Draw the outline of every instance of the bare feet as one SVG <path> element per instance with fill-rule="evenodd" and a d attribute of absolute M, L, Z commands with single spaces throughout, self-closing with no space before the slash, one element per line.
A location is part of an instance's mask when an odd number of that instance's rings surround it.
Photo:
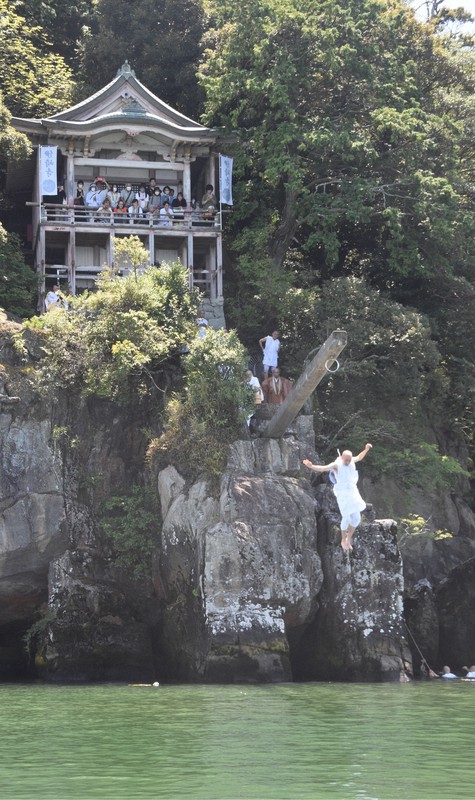
<path fill-rule="evenodd" d="M 341 545 L 342 549 L 346 552 L 349 548 L 349 543 L 348 539 L 347 534 L 342 532 Z"/>

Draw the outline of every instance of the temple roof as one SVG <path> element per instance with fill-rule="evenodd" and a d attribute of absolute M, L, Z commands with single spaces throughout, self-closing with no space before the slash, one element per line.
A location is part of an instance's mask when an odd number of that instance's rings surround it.
<path fill-rule="evenodd" d="M 137 132 L 152 131 L 169 137 L 174 140 L 208 142 L 215 142 L 219 135 L 218 131 L 206 127 L 195 121 L 169 106 L 147 89 L 136 77 L 127 60 L 118 71 L 116 77 L 99 91 L 81 102 L 63 111 L 46 118 L 36 119 L 11 118 L 15 128 L 26 133 L 51 134 L 56 136 L 93 135 L 108 130 L 119 129 L 124 130 L 132 128 Z"/>

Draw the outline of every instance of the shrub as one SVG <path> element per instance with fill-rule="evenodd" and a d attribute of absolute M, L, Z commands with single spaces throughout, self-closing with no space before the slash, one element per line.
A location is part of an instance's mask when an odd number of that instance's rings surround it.
<path fill-rule="evenodd" d="M 134 273 L 121 279 L 110 270 L 106 270 L 99 279 L 97 292 L 71 298 L 70 311 L 57 310 L 28 321 L 27 327 L 36 331 L 40 337 L 45 358 L 40 365 L 38 372 L 42 384 L 55 391 L 57 387 L 78 387 L 86 394 L 93 394 L 125 403 L 133 396 L 147 395 L 157 389 L 157 373 L 171 357 L 181 352 L 184 343 L 193 336 L 197 302 L 197 295 L 188 291 L 188 275 L 180 263 L 159 268 L 149 267 L 142 274 Z"/>
<path fill-rule="evenodd" d="M 158 507 L 156 499 L 152 492 L 140 486 L 133 486 L 128 494 L 120 496 L 113 496 L 103 501 L 99 514 L 99 530 L 104 540 L 110 548 L 117 566 L 124 569 L 136 580 L 151 578 L 152 566 L 152 556 L 157 543 L 160 528 Z"/>
<path fill-rule="evenodd" d="M 182 397 L 176 395 L 170 399 L 166 408 L 165 433 L 151 444 L 149 455 L 174 461 L 184 473 L 194 477 L 203 471 L 218 479 L 225 465 L 229 443 L 243 434 L 246 416 L 254 406 L 254 399 L 245 381 L 246 353 L 235 332 L 209 330 L 204 338 L 197 336 L 191 344 L 185 362 L 185 391 Z"/>

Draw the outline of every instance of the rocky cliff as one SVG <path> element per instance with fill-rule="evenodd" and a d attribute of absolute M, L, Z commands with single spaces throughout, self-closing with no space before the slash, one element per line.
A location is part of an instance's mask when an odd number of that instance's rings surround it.
<path fill-rule="evenodd" d="M 233 443 L 218 492 L 204 477 L 190 484 L 171 464 L 154 477 L 144 463 L 150 422 L 144 411 L 70 393 L 40 394 L 30 379 L 36 362 L 33 344 L 27 364 L 21 364 L 10 343 L 11 324 L 0 341 L 1 376 L 0 395 L 1 497 L 0 526 L 0 679 L 40 676 L 50 680 L 109 680 L 150 681 L 156 679 L 209 681 L 354 680 L 398 680 L 411 668 L 402 615 L 403 576 L 394 523 L 375 520 L 372 510 L 367 511 L 350 556 L 339 547 L 338 515 L 331 487 L 301 468 L 302 457 L 315 458 L 311 417 L 301 417 L 283 440 L 244 439 Z M 160 497 L 163 525 L 154 547 L 152 580 L 139 580 L 118 565 L 96 522 L 102 500 L 147 480 Z M 459 570 L 444 595 L 420 583 L 437 568 L 446 578 L 449 567 L 435 557 L 421 569 L 416 558 L 408 561 L 406 581 L 414 598 L 421 585 L 425 600 L 407 609 L 429 622 L 427 646 L 438 659 L 448 643 L 464 663 L 474 658 L 463 649 L 464 631 L 469 632 L 470 591 L 455 591 L 471 576 L 469 565 L 458 567 L 473 551 L 461 538 L 452 565 Z M 450 644 L 451 623 L 461 607 L 468 609 L 456 643 Z"/>
<path fill-rule="evenodd" d="M 402 566 L 393 522 L 375 522 L 371 513 L 356 537 L 354 552 L 344 554 L 339 543 L 338 515 L 331 487 L 327 483 L 314 490 L 301 463 L 304 457 L 314 457 L 307 418 L 298 420 L 304 432 L 278 441 L 259 439 L 234 443 L 217 498 L 212 497 L 205 481 L 188 486 L 172 466 L 162 471 L 158 479 L 164 521 L 158 568 L 163 606 L 161 646 L 174 677 L 190 680 L 399 680 L 410 670 L 410 654 L 404 638 L 402 614 Z"/>

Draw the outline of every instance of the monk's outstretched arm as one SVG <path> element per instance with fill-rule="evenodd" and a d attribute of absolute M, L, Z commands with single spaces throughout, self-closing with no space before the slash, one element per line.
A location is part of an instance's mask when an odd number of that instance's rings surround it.
<path fill-rule="evenodd" d="M 354 459 L 355 462 L 360 462 L 358 461 L 364 460 L 363 459 L 372 447 L 372 445 L 368 443 L 365 446 L 364 450 L 359 453 Z"/>
<path fill-rule="evenodd" d="M 335 463 L 333 462 L 327 465 L 317 465 L 313 464 L 310 460 L 306 459 L 302 463 L 309 469 L 318 473 L 328 472 L 335 467 Z"/>

